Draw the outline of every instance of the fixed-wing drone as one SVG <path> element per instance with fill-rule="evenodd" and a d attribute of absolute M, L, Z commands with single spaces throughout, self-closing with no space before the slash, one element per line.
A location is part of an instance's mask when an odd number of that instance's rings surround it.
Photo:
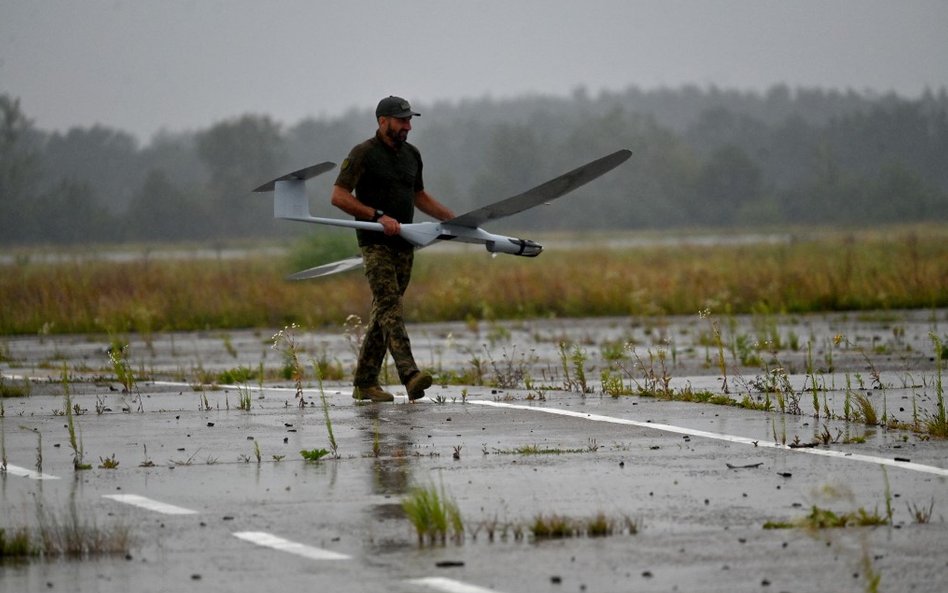
<path fill-rule="evenodd" d="M 449 240 L 467 243 L 484 244 L 489 252 L 534 257 L 541 253 L 543 247 L 532 240 L 493 234 L 479 227 L 483 223 L 513 215 L 562 196 L 612 170 L 631 156 L 630 150 L 619 150 L 575 169 L 522 193 L 463 214 L 447 221 L 401 224 L 400 236 L 417 248 L 425 247 L 439 240 Z M 335 163 L 323 162 L 290 173 L 268 182 L 253 190 L 255 192 L 274 192 L 274 218 L 383 232 L 382 224 L 376 222 L 318 217 L 311 216 L 305 189 L 305 181 L 335 168 Z M 300 280 L 319 277 L 356 268 L 362 264 L 362 257 L 355 257 L 315 267 L 290 275 L 288 279 Z"/>

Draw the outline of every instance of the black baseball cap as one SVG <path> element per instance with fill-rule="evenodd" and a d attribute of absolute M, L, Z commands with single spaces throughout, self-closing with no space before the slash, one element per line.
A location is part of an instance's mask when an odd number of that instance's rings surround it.
<path fill-rule="evenodd" d="M 384 116 L 399 118 L 408 118 L 414 116 L 421 116 L 421 113 L 413 112 L 408 101 L 402 98 L 394 96 L 389 96 L 380 101 L 376 109 L 376 118 Z"/>

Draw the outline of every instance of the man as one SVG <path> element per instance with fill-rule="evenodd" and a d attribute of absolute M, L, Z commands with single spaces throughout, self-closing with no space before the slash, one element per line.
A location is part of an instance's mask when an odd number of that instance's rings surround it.
<path fill-rule="evenodd" d="M 378 402 L 393 401 L 394 397 L 379 386 L 379 373 L 387 350 L 392 354 L 399 377 L 411 401 L 421 398 L 432 383 L 432 375 L 417 368 L 402 314 L 402 298 L 410 280 L 414 251 L 413 246 L 399 236 L 400 224 L 412 222 L 415 208 L 439 220 L 455 218 L 453 212 L 435 199 L 424 188 L 421 155 L 417 148 L 407 142 L 413 116 L 419 116 L 405 99 L 390 96 L 379 101 L 376 111 L 378 128 L 374 137 L 354 147 L 343 162 L 331 194 L 331 203 L 357 219 L 380 222 L 385 232 L 357 230 L 358 243 L 362 252 L 365 274 L 373 295 L 373 303 L 354 378 L 353 398 Z"/>

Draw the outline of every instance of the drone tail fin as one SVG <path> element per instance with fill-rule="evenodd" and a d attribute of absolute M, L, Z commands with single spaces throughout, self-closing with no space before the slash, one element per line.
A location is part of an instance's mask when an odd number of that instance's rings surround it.
<path fill-rule="evenodd" d="M 304 220 L 310 218 L 309 204 L 305 189 L 305 180 L 282 180 L 275 182 L 274 195 L 274 217 L 279 219 Z"/>

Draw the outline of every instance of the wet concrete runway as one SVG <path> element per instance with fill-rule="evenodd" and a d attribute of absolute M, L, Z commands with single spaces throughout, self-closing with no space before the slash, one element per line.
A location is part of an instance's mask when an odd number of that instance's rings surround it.
<path fill-rule="evenodd" d="M 265 332 L 154 335 L 148 344 L 133 336 L 130 359 L 145 378 L 123 395 L 107 364 L 106 337 L 8 338 L 3 343 L 3 373 L 7 386 L 34 376 L 29 396 L 4 398 L 3 436 L 8 472 L 2 479 L 3 527 L 34 526 L 39 502 L 62 522 L 74 515 L 101 527 L 124 525 L 134 540 L 129 555 L 0 565 L 2 591 L 250 591 L 275 587 L 349 591 L 865 591 L 869 574 L 879 574 L 885 591 L 941 591 L 947 581 L 948 444 L 910 432 L 814 417 L 809 409 L 793 415 L 693 403 L 565 390 L 555 337 L 584 345 L 590 377 L 599 377 L 606 341 L 637 342 L 641 358 L 675 341 L 674 384 L 720 389 L 722 378 L 700 343 L 707 321 L 671 320 L 660 328 L 629 324 L 628 320 L 559 321 L 477 327 L 454 324 L 412 327 L 419 362 L 443 371 L 464 369 L 476 356 L 488 360 L 485 375 L 523 371 L 534 379 L 531 387 L 436 386 L 417 404 L 353 405 L 345 380 L 323 384 L 339 457 L 306 463 L 299 450 L 331 447 L 317 387 L 308 380 L 303 410 L 296 406 L 293 388 L 284 381 L 250 382 L 238 389 L 194 390 L 196 367 L 205 372 L 242 366 L 276 368 L 281 364 Z M 925 337 L 946 319 L 940 310 L 867 321 L 841 316 L 795 320 L 796 334 L 819 345 L 836 336 L 889 348 L 835 351 L 833 371 L 818 374 L 835 414 L 847 379 L 869 376 L 864 353 L 871 352 L 889 413 L 906 421 L 910 403 L 929 411 L 937 378 Z M 438 487 L 457 503 L 467 527 L 463 541 L 421 546 L 400 505 L 413 485 Z M 814 505 L 844 513 L 860 509 L 886 516 L 890 504 L 893 526 L 834 529 L 763 529 L 764 522 L 802 519 Z M 621 527 L 612 535 L 535 541 L 528 530 L 538 514 L 581 519 L 603 513 Z M 305 332 L 302 340 L 310 354 L 351 365 L 351 343 L 342 332 Z M 75 417 L 90 470 L 74 472 L 63 410 L 64 364 L 73 401 L 85 412 Z M 778 353 L 805 402 L 808 379 L 798 350 Z M 816 441 L 823 430 L 839 437 L 827 445 L 791 449 L 790 444 Z M 740 374 L 749 385 L 755 376 L 746 368 L 729 371 L 733 387 Z M 912 515 L 931 506 L 933 518 L 920 525 Z M 250 393 L 251 410 L 237 410 L 239 396 Z M 96 467 L 114 454 L 116 470 Z M 621 528 L 627 520 L 637 525 L 637 534 Z"/>

